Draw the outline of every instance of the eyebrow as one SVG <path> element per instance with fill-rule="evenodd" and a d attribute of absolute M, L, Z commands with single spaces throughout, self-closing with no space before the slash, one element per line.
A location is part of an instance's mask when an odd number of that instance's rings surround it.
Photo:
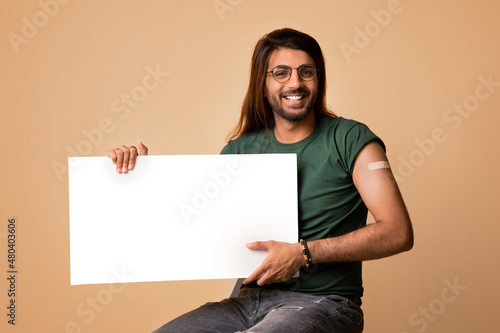
<path fill-rule="evenodd" d="M 293 67 L 286 65 L 283 64 L 277 65 L 271 68 L 270 71 L 274 70 L 277 67 L 281 67 L 279 66 L 286 67 L 294 69 L 300 68 L 301 66 L 308 65 L 312 66 L 316 68 L 316 65 L 309 63 L 305 63 L 301 65 L 295 68 L 296 67 Z"/>

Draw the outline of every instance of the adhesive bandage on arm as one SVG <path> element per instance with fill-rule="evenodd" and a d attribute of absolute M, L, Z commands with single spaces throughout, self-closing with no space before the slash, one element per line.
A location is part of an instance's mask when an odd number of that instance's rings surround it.
<path fill-rule="evenodd" d="M 368 164 L 368 170 L 372 171 L 373 170 L 381 169 L 385 168 L 389 169 L 390 167 L 389 162 L 387 161 L 380 161 L 376 162 L 372 162 Z"/>

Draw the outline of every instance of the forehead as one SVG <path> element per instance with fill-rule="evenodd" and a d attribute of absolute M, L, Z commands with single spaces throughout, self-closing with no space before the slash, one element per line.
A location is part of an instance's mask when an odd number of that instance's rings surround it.
<path fill-rule="evenodd" d="M 272 69 L 273 68 L 279 65 L 286 65 L 293 68 L 296 68 L 304 64 L 311 64 L 315 65 L 313 58 L 306 52 L 301 50 L 287 49 L 279 49 L 273 51 L 270 56 L 268 68 Z"/>

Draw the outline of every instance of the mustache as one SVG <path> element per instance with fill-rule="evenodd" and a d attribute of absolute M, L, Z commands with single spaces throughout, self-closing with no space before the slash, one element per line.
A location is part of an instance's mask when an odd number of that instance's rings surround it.
<path fill-rule="evenodd" d="M 288 90 L 288 91 L 280 93 L 280 95 L 281 97 L 285 95 L 310 95 L 310 90 L 306 87 L 300 87 L 300 88 Z"/>

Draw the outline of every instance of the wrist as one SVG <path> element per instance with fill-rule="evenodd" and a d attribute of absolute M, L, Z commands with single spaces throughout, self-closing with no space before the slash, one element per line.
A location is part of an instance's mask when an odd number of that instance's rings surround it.
<path fill-rule="evenodd" d="M 304 239 L 300 239 L 300 240 L 299 244 L 301 245 L 303 261 L 303 266 L 306 266 L 304 267 L 309 268 L 312 263 L 312 260 L 307 243 Z"/>

